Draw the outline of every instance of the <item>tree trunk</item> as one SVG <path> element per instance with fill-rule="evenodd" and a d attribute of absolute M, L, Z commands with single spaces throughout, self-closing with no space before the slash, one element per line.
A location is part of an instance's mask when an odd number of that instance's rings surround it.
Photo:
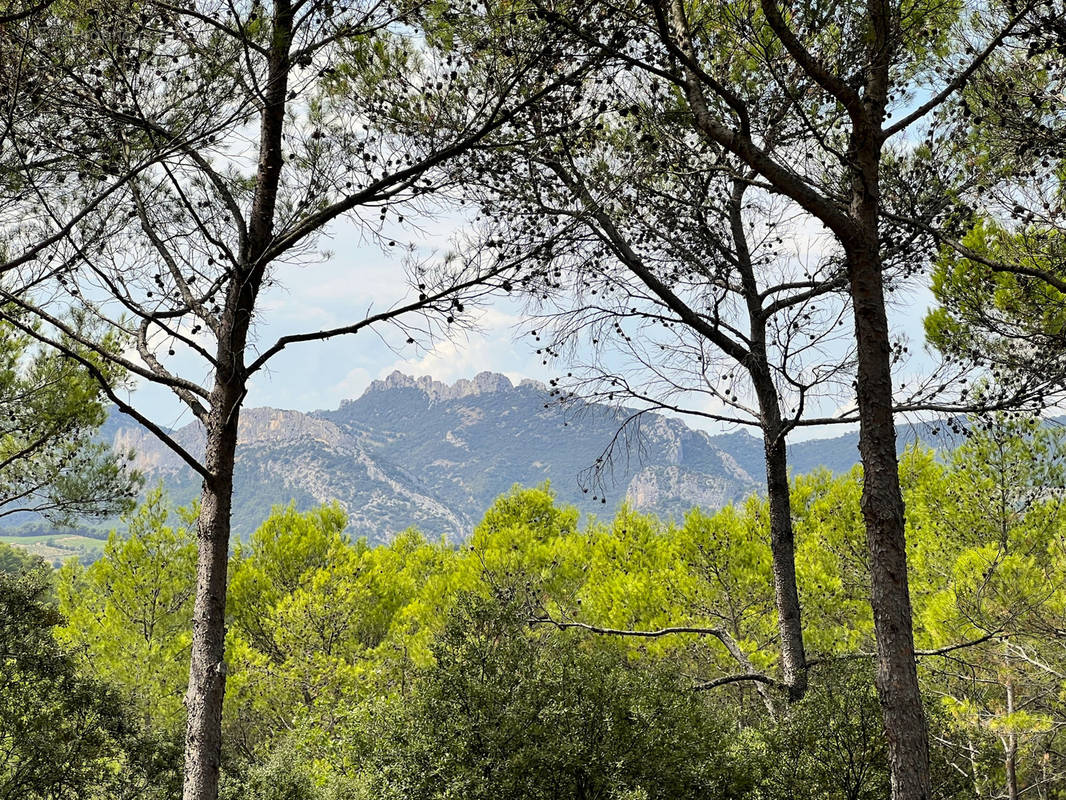
<path fill-rule="evenodd" d="M 767 357 L 766 330 L 767 319 L 762 305 L 763 299 L 757 283 L 743 220 L 743 198 L 749 184 L 745 181 L 737 180 L 733 183 L 729 209 L 729 219 L 749 320 L 750 348 L 748 357 L 742 361 L 750 376 L 758 401 L 763 442 L 770 524 L 772 567 L 783 679 L 791 701 L 799 700 L 805 694 L 807 686 L 807 666 L 803 640 L 801 612 L 795 569 L 795 553 L 785 431 L 781 416 L 780 402 Z"/>
<path fill-rule="evenodd" d="M 214 477 L 204 481 L 198 523 L 198 557 L 196 592 L 194 608 L 189 684 L 186 697 L 187 721 L 183 794 L 183 800 L 213 800 L 217 797 L 221 749 L 221 724 L 226 675 L 224 656 L 227 574 L 233 480 L 240 392 L 231 385 L 218 384 L 214 393 L 213 406 L 207 426 L 205 465 Z"/>
<path fill-rule="evenodd" d="M 1007 796 L 1008 800 L 1018 800 L 1019 794 L 1017 775 L 1017 756 L 1018 742 L 1017 735 L 1013 728 L 1013 720 L 1005 741 L 1005 764 Z M 1004 640 L 1004 664 L 1006 675 L 1005 687 L 1006 699 L 1006 710 L 1008 715 L 1014 714 L 1016 707 L 1016 703 L 1013 679 L 1010 673 L 1010 663 L 1009 640 Z"/>
<path fill-rule="evenodd" d="M 199 551 L 187 715 L 183 800 L 217 800 L 222 732 L 222 714 L 225 684 L 224 645 L 228 552 L 234 467 L 239 416 L 246 389 L 245 356 L 248 334 L 268 260 L 267 253 L 271 243 L 283 159 L 282 146 L 294 13 L 290 0 L 276 0 L 273 11 L 271 43 L 267 59 L 268 75 L 260 121 L 259 162 L 250 213 L 247 239 L 239 268 L 235 270 L 227 287 L 224 309 L 219 323 L 214 385 L 208 422 L 205 466 L 213 477 L 204 482 L 198 533 Z"/>
<path fill-rule="evenodd" d="M 781 427 L 775 396 L 770 408 L 763 408 L 763 436 L 770 522 L 772 568 L 781 652 L 783 679 L 791 701 L 802 699 L 807 687 L 807 667 L 803 639 L 801 613 L 795 569 L 795 552 L 787 462 L 786 442 Z M 768 414 L 774 418 L 768 420 Z"/>
<path fill-rule="evenodd" d="M 1017 775 L 1017 735 L 1013 732 L 1008 734 L 1007 739 L 1005 765 L 1006 770 L 1007 796 L 1008 800 L 1018 800 L 1019 794 Z"/>
<path fill-rule="evenodd" d="M 862 498 L 862 511 L 867 533 L 872 606 L 877 650 L 876 679 L 888 745 L 893 800 L 929 800 L 931 796 L 926 725 L 917 678 L 907 571 L 904 507 L 899 481 L 892 402 L 891 352 L 877 234 L 869 235 L 865 243 L 847 248 L 847 256 L 857 344 L 857 398 L 860 422 L 860 449 L 864 471 Z"/>

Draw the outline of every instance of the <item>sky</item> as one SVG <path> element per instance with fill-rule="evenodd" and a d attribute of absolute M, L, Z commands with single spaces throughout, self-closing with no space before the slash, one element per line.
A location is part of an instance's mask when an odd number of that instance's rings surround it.
<path fill-rule="evenodd" d="M 253 377 L 245 407 L 269 407 L 307 411 L 336 408 L 345 400 L 359 397 L 373 380 L 383 378 L 396 370 L 415 377 L 427 375 L 447 383 L 485 371 L 503 373 L 515 384 L 527 377 L 544 382 L 558 374 L 558 365 L 545 366 L 528 334 L 530 327 L 518 302 L 500 297 L 472 314 L 477 328 L 446 341 L 406 343 L 406 336 L 387 325 L 328 340 L 292 345 L 272 359 L 268 368 Z M 340 222 L 320 244 L 325 255 L 307 266 L 282 265 L 274 275 L 275 281 L 262 295 L 254 342 L 263 349 L 281 335 L 333 327 L 359 321 L 369 312 L 381 311 L 408 295 L 400 248 L 386 248 L 363 240 L 356 222 Z M 397 242 L 413 244 L 418 258 L 441 257 L 463 223 L 456 217 L 443 216 L 415 231 L 396 232 Z M 158 423 L 173 429 L 192 421 L 191 415 L 162 388 L 140 385 L 133 392 L 136 407 Z M 933 300 L 926 289 L 917 288 L 895 301 L 893 327 L 918 344 L 922 341 L 921 320 Z M 800 429 L 793 439 L 838 435 L 846 429 L 834 426 L 823 429 Z M 685 422 L 714 434 L 732 429 L 689 416 Z"/>
<path fill-rule="evenodd" d="M 383 378 L 396 370 L 415 376 L 427 375 L 448 383 L 488 370 L 504 374 L 516 383 L 527 377 L 546 382 L 556 372 L 543 365 L 533 346 L 519 340 L 523 318 L 519 303 L 501 298 L 490 306 L 473 310 L 476 329 L 447 340 L 407 344 L 406 337 L 388 326 L 362 330 L 357 334 L 293 345 L 271 359 L 269 367 L 253 377 L 245 407 L 267 406 L 304 411 L 337 408 L 343 400 L 359 397 L 374 379 Z M 355 223 L 338 224 L 329 240 L 321 242 L 327 257 L 306 266 L 282 265 L 274 275 L 275 282 L 262 294 L 254 341 L 262 350 L 282 335 L 354 323 L 369 313 L 383 310 L 409 295 L 403 266 L 397 250 L 362 241 Z M 177 427 L 192 419 L 164 389 L 140 384 L 132 394 L 138 408 L 167 427 Z M 448 249 L 451 237 L 459 227 L 459 220 L 447 219 L 406 235 L 420 257 L 439 256 Z M 186 363 L 180 371 L 191 377 Z"/>

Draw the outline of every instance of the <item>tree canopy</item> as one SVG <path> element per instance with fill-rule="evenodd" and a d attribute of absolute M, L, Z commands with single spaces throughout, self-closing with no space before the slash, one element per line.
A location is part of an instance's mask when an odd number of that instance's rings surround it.
<path fill-rule="evenodd" d="M 582 521 L 574 510 L 556 506 L 549 488 L 517 489 L 497 500 L 465 545 L 427 541 L 412 531 L 376 548 L 344 536 L 344 513 L 332 506 L 304 513 L 281 507 L 231 558 L 223 796 L 273 799 L 288 791 L 301 798 L 404 796 L 435 798 L 508 792 L 517 797 L 710 796 L 784 798 L 806 791 L 829 797 L 880 797 L 889 783 L 883 726 L 870 680 L 875 645 L 860 505 L 861 470 L 844 476 L 821 472 L 794 478 L 791 496 L 811 677 L 807 698 L 790 704 L 782 677 L 772 585 L 767 500 L 756 497 L 736 506 L 670 523 L 623 507 L 612 518 Z M 1066 447 L 1056 429 L 1003 418 L 995 426 L 979 426 L 952 452 L 911 449 L 902 460 L 919 671 L 933 738 L 931 775 L 938 797 L 996 797 L 1012 775 L 1021 790 L 1053 792 L 1066 767 L 1059 754 L 1063 611 L 1066 605 L 1062 494 Z M 178 734 L 190 625 L 182 608 L 193 594 L 193 533 L 170 519 L 164 498 L 155 496 L 97 563 L 58 572 L 59 641 L 124 696 L 153 729 Z"/>

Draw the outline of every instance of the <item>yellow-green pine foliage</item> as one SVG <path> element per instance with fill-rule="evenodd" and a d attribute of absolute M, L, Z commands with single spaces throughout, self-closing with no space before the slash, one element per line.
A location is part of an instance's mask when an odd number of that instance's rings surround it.
<path fill-rule="evenodd" d="M 56 580 L 59 608 L 67 623 L 57 629 L 57 638 L 82 657 L 89 670 L 106 682 L 123 688 L 144 717 L 161 730 L 183 726 L 183 697 L 187 684 L 196 552 L 191 529 L 196 513 L 191 509 L 172 510 L 162 490 L 154 490 L 137 510 L 124 517 L 125 531 L 111 532 L 102 557 L 86 568 L 72 560 L 58 572 Z"/>

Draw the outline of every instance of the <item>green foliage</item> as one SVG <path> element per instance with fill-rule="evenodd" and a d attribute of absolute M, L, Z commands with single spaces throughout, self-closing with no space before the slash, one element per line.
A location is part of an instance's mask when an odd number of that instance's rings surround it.
<path fill-rule="evenodd" d="M 257 763 L 237 765 L 236 771 L 224 772 L 220 787 L 219 800 L 321 800 L 323 796 L 314 781 L 304 754 L 300 752 L 287 741 L 283 739 L 280 744 L 270 750 L 268 754 Z"/>
<path fill-rule="evenodd" d="M 496 601 L 465 595 L 434 646 L 435 665 L 422 673 L 413 693 L 360 709 L 358 747 L 348 762 L 359 767 L 354 779 L 360 797 L 399 798 L 570 798 L 603 797 L 691 798 L 708 796 L 720 779 L 722 728 L 698 697 L 684 688 L 684 680 L 666 670 L 629 662 L 623 649 L 611 642 L 529 629 L 521 604 Z"/>
<path fill-rule="evenodd" d="M 428 657 L 425 648 L 450 592 L 446 585 L 456 556 L 452 549 L 429 544 L 415 532 L 403 533 L 386 546 L 371 548 L 363 541 L 353 543 L 343 534 L 345 516 L 336 505 L 300 514 L 291 507 L 277 510 L 235 554 L 232 564 L 229 603 L 232 619 L 228 648 L 230 665 L 228 717 L 235 743 L 251 742 L 244 755 L 255 755 L 255 744 L 290 729 L 298 718 L 307 727 L 330 727 L 339 703 L 402 683 L 408 670 Z"/>
<path fill-rule="evenodd" d="M 623 506 L 611 520 L 581 522 L 575 509 L 558 506 L 548 487 L 513 490 L 499 498 L 463 547 L 428 541 L 412 530 L 377 548 L 345 536 L 345 514 L 334 505 L 303 513 L 280 507 L 233 555 L 230 566 L 225 765 L 228 797 L 250 800 L 337 800 L 350 797 L 656 797 L 715 796 L 783 800 L 799 796 L 870 798 L 884 796 L 887 773 L 880 717 L 870 671 L 873 641 L 864 532 L 859 507 L 862 473 L 839 476 L 823 471 L 795 479 L 792 493 L 797 565 L 809 656 L 818 661 L 806 699 L 791 706 L 775 688 L 743 681 L 695 693 L 694 684 L 752 671 L 778 677 L 766 499 L 755 498 L 713 514 L 694 512 L 676 525 Z M 1047 788 L 1066 768 L 1058 755 L 1066 671 L 1055 631 L 1066 630 L 1066 508 L 1057 489 L 1066 481 L 1066 444 L 1053 428 L 1005 417 L 972 426 L 968 438 L 948 457 L 912 447 L 901 460 L 916 636 L 920 649 L 950 649 L 919 661 L 933 734 L 939 796 L 994 797 L 1004 784 L 1004 749 L 1013 742 L 1021 784 Z M 56 591 L 67 620 L 57 635 L 80 654 L 78 663 L 121 688 L 154 729 L 174 737 L 180 728 L 194 563 L 189 510 L 175 524 L 158 492 L 129 521 L 126 539 L 110 538 L 104 558 L 87 568 L 70 565 L 59 572 Z M 639 632 L 680 625 L 697 631 L 653 637 L 605 636 L 551 622 Z"/>
<path fill-rule="evenodd" d="M 31 337 L 8 322 L 0 324 L 0 433 L 0 516 L 22 511 L 34 511 L 57 523 L 67 523 L 79 516 L 104 516 L 130 507 L 140 485 L 140 477 L 127 466 L 125 456 L 114 454 L 109 445 L 92 440 L 107 416 L 99 384 L 83 367 L 56 352 L 35 347 Z M 113 385 L 121 377 L 113 368 L 99 364 L 100 373 Z M 105 349 L 118 347 L 116 342 L 108 339 L 100 345 Z M 95 361 L 87 349 L 81 355 Z M 75 321 L 79 330 L 88 327 Z"/>
<path fill-rule="evenodd" d="M 33 557 L 24 550 L 0 542 L 0 575 L 18 575 L 29 571 L 40 565 L 40 559 Z"/>
<path fill-rule="evenodd" d="M 166 741 L 145 733 L 134 725 L 117 691 L 105 683 L 78 673 L 76 659 L 58 645 L 51 632 L 63 620 L 49 599 L 51 583 L 44 567 L 38 567 L 18 575 L 0 573 L 0 796 L 28 800 L 116 800 L 127 798 L 168 798 L 176 791 L 175 751 Z"/>
<path fill-rule="evenodd" d="M 733 745 L 737 768 L 732 796 L 777 800 L 812 796 L 825 800 L 879 800 L 890 795 L 886 745 L 879 701 L 874 687 L 871 664 L 854 660 L 831 663 L 814 669 L 810 689 L 803 699 L 791 706 L 780 719 L 746 730 Z M 935 798 L 973 798 L 972 783 L 951 766 L 956 754 L 944 738 L 946 723 L 943 715 L 930 707 L 930 722 L 933 733 L 932 761 Z"/>
<path fill-rule="evenodd" d="M 1061 266 L 1066 246 L 1061 230 L 1030 227 L 1011 229 L 988 219 L 977 219 L 961 241 L 977 258 L 966 257 L 949 248 L 943 249 L 933 271 L 931 287 L 939 306 L 928 313 L 924 323 L 928 341 L 951 357 L 997 366 L 995 377 L 1003 383 L 1066 379 L 1066 295 L 1038 275 L 1044 273 L 1062 281 L 1064 273 Z M 1020 263 L 1035 274 L 1031 275 L 994 269 L 979 259 L 1000 263 Z"/>
<path fill-rule="evenodd" d="M 157 729 L 170 732 L 179 727 L 183 716 L 182 699 L 187 682 L 187 654 L 191 639 L 190 624 L 194 586 L 196 550 L 189 526 L 196 517 L 193 509 L 170 510 L 162 490 L 154 490 L 136 512 L 125 517 L 126 530 L 122 536 L 112 531 L 102 557 L 87 568 L 71 560 L 56 574 L 59 609 L 67 621 L 56 631 L 59 641 L 80 653 L 91 670 L 109 683 L 122 687 L 135 707 Z M 171 516 L 178 516 L 179 526 L 170 525 Z"/>
<path fill-rule="evenodd" d="M 846 664 L 820 674 L 803 700 L 790 710 L 787 718 L 765 734 L 766 752 L 773 755 L 773 763 L 765 765 L 762 782 L 772 797 L 791 797 L 806 793 L 827 800 L 872 800 L 889 796 L 887 755 L 879 704 L 874 690 L 871 669 L 849 669 Z"/>
<path fill-rule="evenodd" d="M 558 508 L 549 487 L 546 483 L 543 487 L 531 489 L 515 488 L 495 501 L 473 533 L 469 547 L 486 580 L 498 589 L 524 587 L 531 590 L 535 584 L 540 590 L 559 597 L 568 595 L 583 581 L 586 570 L 574 548 L 581 546 L 578 531 L 579 512 L 571 507 Z"/>

